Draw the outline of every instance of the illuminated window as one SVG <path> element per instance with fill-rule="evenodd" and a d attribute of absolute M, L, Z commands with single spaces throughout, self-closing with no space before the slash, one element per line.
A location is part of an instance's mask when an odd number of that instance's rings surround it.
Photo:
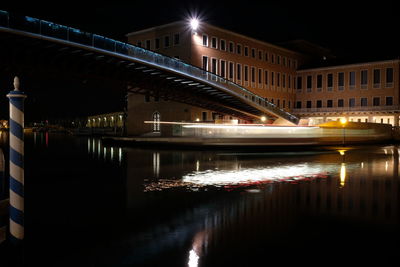
<path fill-rule="evenodd" d="M 152 116 L 153 122 L 153 132 L 160 132 L 160 113 L 156 111 L 157 112 L 154 112 Z"/>

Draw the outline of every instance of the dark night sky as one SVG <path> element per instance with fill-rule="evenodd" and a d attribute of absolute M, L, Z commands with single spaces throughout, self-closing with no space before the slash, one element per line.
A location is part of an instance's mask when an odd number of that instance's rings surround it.
<path fill-rule="evenodd" d="M 400 43 L 397 39 L 399 22 L 396 15 L 395 1 L 382 0 L 378 1 L 268 1 L 247 1 L 238 4 L 233 1 L 212 1 L 208 0 L 194 1 L 179 1 L 175 0 L 163 1 L 97 1 L 93 4 L 74 0 L 64 2 L 53 2 L 53 4 L 41 4 L 37 1 L 31 1 L 26 4 L 0 4 L 0 9 L 49 20 L 58 23 L 79 28 L 86 31 L 124 40 L 124 34 L 132 31 L 167 23 L 185 18 L 191 13 L 200 14 L 203 19 L 209 23 L 259 39 L 275 43 L 295 39 L 305 39 L 331 49 L 338 56 L 367 58 L 373 56 L 384 58 L 396 58 L 400 55 L 399 51 Z"/>

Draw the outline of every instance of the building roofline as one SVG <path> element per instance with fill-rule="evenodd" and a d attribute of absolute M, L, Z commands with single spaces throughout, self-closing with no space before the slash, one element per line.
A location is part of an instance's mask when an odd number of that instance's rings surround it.
<path fill-rule="evenodd" d="M 390 60 L 372 61 L 361 63 L 342 64 L 338 65 L 329 66 L 323 67 L 309 68 L 298 70 L 297 69 L 297 73 L 300 73 L 312 71 L 317 71 L 330 70 L 337 69 L 345 67 L 347 68 L 354 67 L 360 67 L 364 66 L 380 64 L 395 63 L 400 63 L 400 59 L 392 59 Z"/>
<path fill-rule="evenodd" d="M 276 45 L 263 41 L 238 33 L 229 30 L 216 26 L 210 24 L 205 22 L 200 23 L 211 28 L 227 33 L 234 35 L 238 37 L 248 39 L 257 43 L 268 46 L 272 48 L 287 52 L 298 56 L 306 56 L 303 54 L 295 51 Z M 131 32 L 125 35 L 127 37 L 148 32 L 150 31 L 157 30 L 177 25 L 186 23 L 185 21 L 181 20 L 170 23 L 152 27 L 137 31 Z"/>

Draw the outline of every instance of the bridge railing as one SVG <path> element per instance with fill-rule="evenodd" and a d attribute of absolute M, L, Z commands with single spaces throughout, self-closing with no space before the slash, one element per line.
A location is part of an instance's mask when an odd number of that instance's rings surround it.
<path fill-rule="evenodd" d="M 207 80 L 209 83 L 221 88 L 222 87 L 230 90 L 242 98 L 252 102 L 256 105 L 264 107 L 269 111 L 280 117 L 297 124 L 298 118 L 263 98 L 240 86 L 222 77 L 174 58 L 163 55 L 129 44 L 115 40 L 95 34 L 84 32 L 78 29 L 61 25 L 51 22 L 30 17 L 11 14 L 9 12 L 0 10 L 0 27 L 4 27 L 27 32 L 93 47 L 98 49 L 102 49 L 111 52 L 133 57 L 149 64 L 156 64 L 180 73 L 199 79 Z"/>

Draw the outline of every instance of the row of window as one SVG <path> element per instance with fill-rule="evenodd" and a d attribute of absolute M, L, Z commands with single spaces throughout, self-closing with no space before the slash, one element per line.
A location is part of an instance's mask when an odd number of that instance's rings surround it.
<path fill-rule="evenodd" d="M 262 61 L 268 62 L 272 64 L 282 65 L 289 68 L 297 69 L 297 60 L 285 57 L 286 56 L 277 55 L 258 49 L 254 48 L 250 48 L 239 43 L 236 44 L 230 40 L 227 44 L 227 41 L 223 39 L 219 39 L 219 41 L 217 37 L 211 37 L 210 42 L 207 34 L 203 34 L 202 39 L 202 46 L 208 47 L 235 54 L 253 58 Z"/>
<path fill-rule="evenodd" d="M 180 45 L 180 33 L 176 33 L 171 35 L 166 35 L 161 38 L 156 38 L 153 40 L 149 39 L 144 41 L 140 40 L 136 41 L 136 46 L 146 48 L 144 49 L 153 50 L 157 50 L 163 47 L 164 48 L 168 48 L 172 46 L 176 46 Z"/>
<path fill-rule="evenodd" d="M 295 78 L 288 74 L 271 71 L 264 69 L 232 62 L 221 59 L 211 58 L 211 62 L 207 56 L 202 56 L 202 68 L 205 70 L 222 77 L 241 84 L 243 80 L 245 86 L 248 86 L 250 81 L 252 87 L 256 87 L 257 83 L 259 88 L 270 86 L 272 87 L 285 88 L 292 89 L 292 82 L 295 83 Z"/>
<path fill-rule="evenodd" d="M 368 98 L 366 97 L 362 97 L 360 98 L 359 99 L 359 103 L 356 103 L 356 98 L 349 98 L 347 101 L 348 104 L 347 107 L 354 107 L 359 106 L 364 107 L 368 106 Z M 305 101 L 305 105 L 306 104 L 305 108 L 322 108 L 323 106 L 323 100 L 316 100 L 315 102 L 315 106 L 313 106 L 313 101 L 309 100 Z M 372 97 L 372 106 L 381 106 L 381 97 Z M 385 105 L 388 106 L 392 106 L 393 104 L 393 98 L 392 96 L 389 96 L 385 97 Z M 337 106 L 335 107 L 345 107 L 345 100 L 343 99 L 337 99 Z M 326 100 L 326 105 L 325 107 L 329 108 L 333 108 L 334 100 L 330 99 L 331 100 Z M 295 108 L 300 109 L 302 108 L 302 101 L 296 101 Z"/>
<path fill-rule="evenodd" d="M 356 89 L 356 75 L 360 75 L 360 89 L 368 89 L 369 80 L 368 77 L 368 70 L 362 70 L 358 72 L 353 71 L 347 72 L 348 80 L 348 89 Z M 394 75 L 393 68 L 385 68 L 385 87 L 393 87 Z M 373 88 L 381 88 L 381 69 L 374 69 L 372 74 L 373 76 Z M 337 72 L 337 87 L 339 91 L 344 90 L 345 86 L 345 72 Z M 334 76 L 331 72 L 325 76 L 327 91 L 333 91 L 334 81 Z M 324 74 L 317 74 L 316 77 L 316 91 L 322 91 Z M 311 92 L 314 85 L 314 80 L 312 75 L 306 75 L 306 86 L 307 92 Z M 303 87 L 303 77 L 298 75 L 297 80 L 297 88 L 298 92 L 301 92 Z"/>

